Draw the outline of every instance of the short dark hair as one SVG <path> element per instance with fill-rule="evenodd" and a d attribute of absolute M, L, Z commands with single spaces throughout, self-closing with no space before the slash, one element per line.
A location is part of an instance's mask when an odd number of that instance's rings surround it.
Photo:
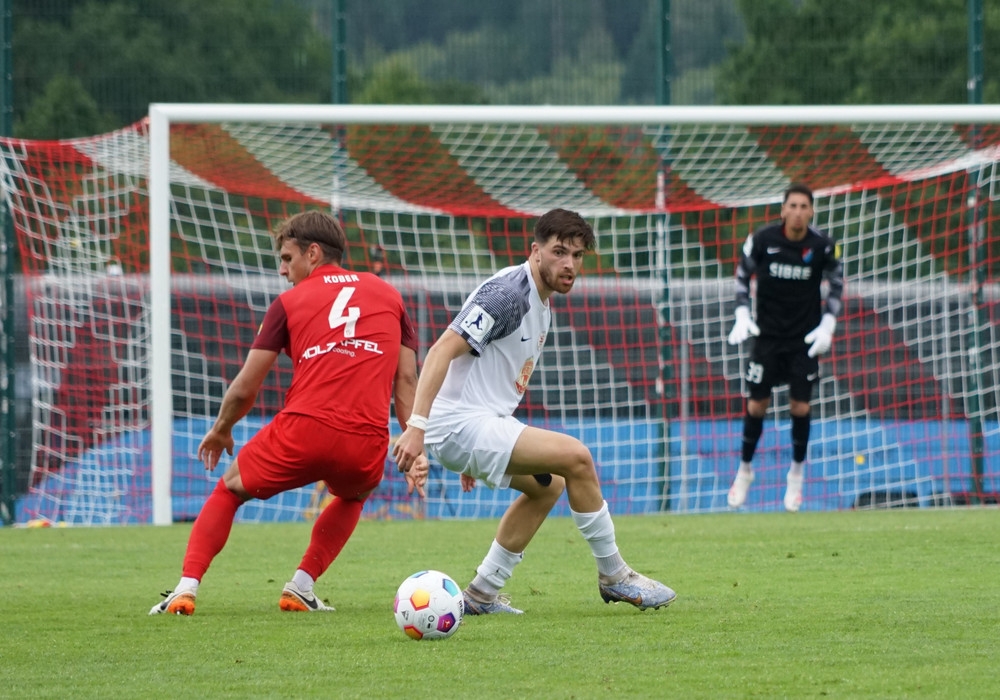
<path fill-rule="evenodd" d="M 794 193 L 803 194 L 808 198 L 810 205 L 814 204 L 813 192 L 807 185 L 801 182 L 794 182 L 786 189 L 784 194 L 783 203 L 787 201 L 790 195 Z"/>
<path fill-rule="evenodd" d="M 275 242 L 276 249 L 280 250 L 286 240 L 295 240 L 301 252 L 305 252 L 311 243 L 319 245 L 325 261 L 340 264 L 346 247 L 346 236 L 342 227 L 336 217 L 326 212 L 311 210 L 296 214 L 284 221 L 272 235 Z"/>
<path fill-rule="evenodd" d="M 592 227 L 578 213 L 564 209 L 558 208 L 545 213 L 537 220 L 534 230 L 534 239 L 539 245 L 543 245 L 554 236 L 561 242 L 571 239 L 580 238 L 586 250 L 593 250 L 596 243 L 596 238 Z"/>

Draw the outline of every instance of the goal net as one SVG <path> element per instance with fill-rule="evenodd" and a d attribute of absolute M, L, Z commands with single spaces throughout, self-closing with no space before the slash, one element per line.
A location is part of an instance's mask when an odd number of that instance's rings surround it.
<path fill-rule="evenodd" d="M 421 358 L 477 283 L 502 267 L 524 261 L 536 216 L 556 206 L 578 210 L 593 224 L 599 242 L 572 294 L 553 297 L 553 329 L 518 415 L 530 424 L 577 435 L 593 453 L 606 498 L 615 514 L 722 511 L 740 453 L 745 349 L 726 345 L 734 298 L 734 270 L 740 247 L 753 230 L 777 219 L 783 190 L 793 181 L 806 181 L 816 192 L 814 223 L 839 241 L 846 272 L 845 306 L 815 394 L 803 509 L 994 502 L 1000 487 L 1000 451 L 996 272 L 1000 259 L 996 237 L 1000 108 L 586 108 L 154 105 L 147 120 L 113 133 L 56 143 L 0 139 L 0 173 L 22 267 L 30 361 L 17 369 L 31 384 L 31 441 L 26 492 L 18 498 L 17 519 L 83 524 L 162 523 L 194 519 L 226 463 L 208 475 L 196 458 L 197 447 L 246 354 L 269 302 L 284 289 L 268 232 L 294 212 L 316 207 L 337 212 L 349 236 L 346 267 L 382 271 L 401 292 L 419 331 Z M 497 518 L 515 494 L 483 487 L 462 495 L 458 477 L 433 464 L 426 501 L 410 498 L 391 462 L 382 485 L 365 506 L 366 517 Z M 747 509 L 778 510 L 791 453 L 786 389 L 780 388 L 766 420 Z M 310 487 L 241 507 L 242 520 L 309 520 L 327 502 L 324 490 Z M 254 408 L 235 430 L 237 448 L 278 411 L 291 376 L 287 357 L 275 367 Z"/>

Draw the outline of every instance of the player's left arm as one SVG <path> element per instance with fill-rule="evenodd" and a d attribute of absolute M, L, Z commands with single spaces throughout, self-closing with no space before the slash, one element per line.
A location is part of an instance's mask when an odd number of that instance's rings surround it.
<path fill-rule="evenodd" d="M 828 291 L 823 314 L 819 325 L 807 334 L 803 340 L 810 345 L 808 352 L 809 357 L 816 357 L 827 352 L 832 345 L 833 334 L 836 328 L 838 315 L 842 307 L 842 296 L 844 283 L 842 263 L 840 257 L 839 246 L 830 241 L 824 251 L 825 255 L 823 270 L 823 278 L 828 282 Z"/>
<path fill-rule="evenodd" d="M 832 314 L 835 318 L 839 316 L 842 306 L 842 299 L 844 284 L 843 266 L 840 254 L 840 246 L 831 241 L 827 250 L 827 255 L 823 272 L 823 276 L 828 284 L 828 293 L 826 298 L 825 313 Z"/>
<path fill-rule="evenodd" d="M 203 439 L 198 449 L 198 456 L 203 462 L 208 470 L 212 470 L 217 464 L 223 450 L 232 455 L 234 442 L 232 436 L 232 429 L 238 421 L 248 413 L 255 402 L 258 392 L 278 355 L 277 351 L 253 348 L 248 353 L 246 361 L 224 395 L 216 421 Z"/>

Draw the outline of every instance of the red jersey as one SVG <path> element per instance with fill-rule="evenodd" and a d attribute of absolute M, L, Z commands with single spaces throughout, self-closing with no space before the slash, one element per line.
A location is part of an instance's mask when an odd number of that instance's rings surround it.
<path fill-rule="evenodd" d="M 293 378 L 285 400 L 284 412 L 311 416 L 337 428 L 357 434 L 385 435 L 388 429 L 390 400 L 401 344 L 416 351 L 416 336 L 399 292 L 374 274 L 348 271 L 336 265 L 322 265 L 295 286 L 279 295 L 267 311 L 252 348 L 286 352 L 293 361 Z"/>

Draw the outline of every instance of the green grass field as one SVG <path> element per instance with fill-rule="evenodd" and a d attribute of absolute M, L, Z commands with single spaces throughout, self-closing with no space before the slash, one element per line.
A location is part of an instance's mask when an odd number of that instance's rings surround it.
<path fill-rule="evenodd" d="M 464 586 L 489 545 L 496 522 L 363 521 L 342 555 L 318 584 L 316 591 L 338 609 L 330 614 L 283 614 L 276 606 L 281 587 L 293 572 L 310 533 L 307 524 L 239 525 L 203 582 L 194 617 L 146 616 L 162 591 L 176 584 L 189 526 L 76 529 L 0 529 L 0 612 L 0 698 L 321 697 L 327 698 L 464 697 L 488 698 L 709 697 L 996 697 L 1000 552 L 996 542 L 1000 517 L 998 509 L 752 514 L 617 518 L 619 548 L 634 567 L 675 587 L 679 598 L 670 608 L 645 612 L 600 601 L 591 554 L 568 518 L 546 522 L 507 588 L 525 616 L 467 618 L 453 638 L 436 642 L 412 642 L 396 628 L 391 611 L 395 587 L 409 574 L 424 567 L 444 570 Z"/>

